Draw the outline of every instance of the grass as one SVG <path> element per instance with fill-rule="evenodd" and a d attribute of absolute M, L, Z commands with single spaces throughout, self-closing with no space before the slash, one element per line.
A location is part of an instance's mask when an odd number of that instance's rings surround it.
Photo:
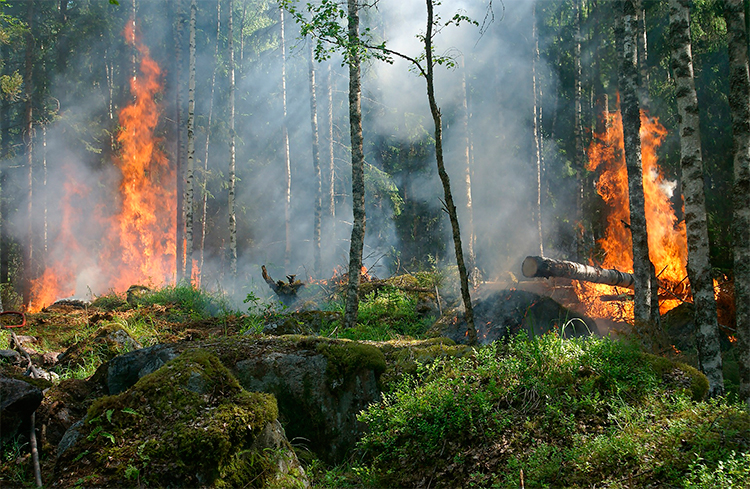
<path fill-rule="evenodd" d="M 380 404 L 372 405 L 359 418 L 370 428 L 360 444 L 364 458 L 358 474 L 369 474 L 364 483 L 377 487 L 431 485 L 435 487 L 518 487 L 522 469 L 527 487 L 612 487 L 660 485 L 709 487 L 712 480 L 748 481 L 750 458 L 735 456 L 750 445 L 750 419 L 744 407 L 721 400 L 694 402 L 691 388 L 668 382 L 637 347 L 607 339 L 563 340 L 552 334 L 530 339 L 522 335 L 505 344 L 478 348 L 474 357 L 423 366 L 416 378 L 406 377 Z"/>

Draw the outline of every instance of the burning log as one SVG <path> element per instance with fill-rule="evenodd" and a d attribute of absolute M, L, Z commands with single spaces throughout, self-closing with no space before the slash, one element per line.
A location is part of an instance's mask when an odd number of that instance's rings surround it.
<path fill-rule="evenodd" d="M 627 288 L 633 288 L 634 284 L 634 278 L 632 274 L 612 269 L 605 269 L 573 262 L 561 260 L 557 260 L 536 256 L 527 256 L 522 265 L 522 272 L 525 277 L 555 277 L 592 282 Z"/>
<path fill-rule="evenodd" d="M 279 298 L 283 304 L 288 305 L 292 304 L 297 298 L 297 291 L 306 285 L 306 284 L 296 279 L 296 275 L 287 275 L 287 282 L 281 281 L 275 281 L 270 277 L 264 264 L 262 267 L 262 275 L 264 280 Z"/>

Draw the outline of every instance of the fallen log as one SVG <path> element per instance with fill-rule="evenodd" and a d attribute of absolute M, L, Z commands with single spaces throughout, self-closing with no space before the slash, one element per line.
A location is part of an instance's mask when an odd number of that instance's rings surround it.
<path fill-rule="evenodd" d="M 634 288 L 634 276 L 629 273 L 623 272 L 613 269 L 606 269 L 563 260 L 557 260 L 536 256 L 527 256 L 523 262 L 522 267 L 522 272 L 525 277 L 555 277 L 592 282 L 627 288 Z"/>

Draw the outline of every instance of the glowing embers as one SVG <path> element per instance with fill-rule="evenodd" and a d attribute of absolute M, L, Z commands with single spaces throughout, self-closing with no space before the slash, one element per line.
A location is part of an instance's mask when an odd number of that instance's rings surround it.
<path fill-rule="evenodd" d="M 657 163 L 656 153 L 667 133 L 665 128 L 655 119 L 641 112 L 641 135 L 644 193 L 650 258 L 654 265 L 659 280 L 663 285 L 660 291 L 660 309 L 663 313 L 675 307 L 689 295 L 686 266 L 687 254 L 686 234 L 684 222 L 678 220 L 673 209 L 672 200 L 675 183 L 667 181 Z M 618 111 L 607 115 L 608 123 L 605 134 L 596 134 L 588 150 L 589 170 L 599 172 L 596 188 L 606 205 L 606 229 L 603 237 L 598 242 L 603 257 L 600 265 L 604 268 L 611 268 L 633 273 L 633 264 L 627 172 L 624 157 L 621 115 Z M 633 317 L 633 303 L 626 300 L 599 300 L 603 296 L 614 298 L 628 291 L 601 284 L 577 283 L 576 291 L 588 314 L 592 317 L 631 321 Z"/>

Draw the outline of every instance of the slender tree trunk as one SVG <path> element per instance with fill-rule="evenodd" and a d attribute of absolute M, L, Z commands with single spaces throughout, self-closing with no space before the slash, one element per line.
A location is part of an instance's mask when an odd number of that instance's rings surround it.
<path fill-rule="evenodd" d="M 194 213 L 193 209 L 194 193 L 195 143 L 195 111 L 196 57 L 196 19 L 197 9 L 196 0 L 191 0 L 190 9 L 189 40 L 189 69 L 188 100 L 187 143 L 187 159 L 185 199 L 185 278 L 188 283 L 192 283 L 193 267 L 193 222 Z"/>
<path fill-rule="evenodd" d="M 8 207 L 6 194 L 7 190 L 7 166 L 4 164 L 0 166 L 0 283 L 4 284 L 9 282 L 9 242 L 10 242 L 7 224 L 8 222 Z M 10 150 L 11 146 L 10 141 L 10 103 L 7 97 L 0 97 L 0 162 L 3 162 L 10 157 Z M 8 60 L 9 50 L 7 45 L 0 43 L 0 57 L 5 60 Z"/>
<path fill-rule="evenodd" d="M 231 289 L 234 290 L 237 274 L 237 247 L 236 224 L 235 201 L 236 168 L 235 167 L 236 154 L 235 141 L 236 136 L 235 129 L 235 74 L 234 53 L 233 30 L 232 26 L 233 14 L 233 0 L 229 0 L 228 25 L 227 31 L 228 36 L 230 89 L 229 95 L 230 113 L 229 163 L 228 180 L 228 199 L 229 233 L 230 276 Z"/>
<path fill-rule="evenodd" d="M 534 42 L 534 52 L 532 58 L 532 79 L 533 101 L 533 114 L 534 160 L 536 180 L 536 200 L 534 205 L 535 209 L 534 216 L 536 223 L 539 255 L 544 256 L 543 235 L 542 202 L 543 189 L 542 180 L 542 159 L 541 134 L 539 125 L 540 119 L 540 102 L 538 95 L 537 65 L 539 61 L 539 48 L 536 9 L 537 1 L 535 0 L 532 6 L 532 35 Z"/>
<path fill-rule="evenodd" d="M 331 221 L 331 232 L 330 236 L 334 241 L 336 238 L 336 216 L 335 193 L 335 160 L 334 151 L 333 128 L 334 124 L 333 119 L 333 87 L 332 66 L 329 61 L 327 71 L 328 107 L 328 175 L 329 173 L 327 199 L 329 216 Z"/>
<path fill-rule="evenodd" d="M 709 252 L 709 242 L 704 191 L 704 177 L 700 135 L 698 101 L 695 88 L 690 35 L 689 0 L 670 0 L 670 33 L 672 48 L 672 68 L 675 76 L 680 132 L 682 180 L 688 248 L 688 272 L 695 308 L 695 323 L 700 367 L 709 380 L 709 395 L 714 396 L 723 395 L 724 387 L 718 325 Z"/>
<path fill-rule="evenodd" d="M 33 237 L 33 164 L 33 76 L 34 54 L 34 37 L 33 32 L 34 28 L 35 0 L 29 0 L 27 6 L 27 15 L 28 31 L 26 35 L 24 82 L 25 90 L 23 133 L 23 137 L 28 179 L 27 184 L 27 227 L 26 246 L 24 260 L 23 301 L 26 308 L 30 305 L 32 281 L 33 277 L 34 242 Z"/>
<path fill-rule="evenodd" d="M 347 0 L 348 8 L 348 35 L 349 51 L 347 60 L 349 68 L 349 108 L 352 161 L 352 196 L 353 222 L 350 243 L 350 251 L 346 303 L 344 319 L 344 327 L 349 328 L 356 326 L 359 301 L 358 295 L 361 272 L 366 222 L 365 209 L 364 164 L 361 100 L 361 90 L 359 44 L 359 16 L 357 0 Z"/>
<path fill-rule="evenodd" d="M 477 337 L 474 321 L 474 317 L 469 288 L 467 272 L 464 260 L 460 230 L 456 209 L 452 195 L 449 176 L 446 171 L 443 159 L 441 114 L 436 102 L 434 90 L 434 70 L 432 52 L 433 20 L 434 16 L 433 7 L 433 0 L 426 0 L 427 10 L 427 23 L 425 41 L 427 94 L 431 112 L 435 127 L 435 141 L 437 165 L 444 192 L 445 206 L 451 222 L 454 246 L 461 286 L 461 293 L 465 309 L 465 316 L 467 323 L 469 345 L 476 345 Z"/>
<path fill-rule="evenodd" d="M 588 227 L 584 225 L 585 179 L 585 153 L 583 135 L 582 98 L 583 94 L 582 89 L 581 39 L 582 0 L 575 0 L 575 26 L 574 61 L 574 165 L 577 176 L 576 201 L 576 255 L 578 260 L 582 260 L 586 256 L 585 247 L 585 234 Z"/>
<path fill-rule="evenodd" d="M 467 85 L 465 59 L 462 57 L 462 95 L 463 93 L 461 114 L 463 129 L 463 139 L 464 177 L 466 200 L 466 207 L 468 223 L 468 239 L 467 248 L 469 259 L 470 280 L 474 286 L 478 285 L 479 276 L 479 272 L 476 266 L 475 241 L 474 214 L 472 194 L 472 175 L 471 152 L 471 135 L 469 123 L 470 116 L 469 107 L 469 91 Z"/>
<path fill-rule="evenodd" d="M 181 90 L 182 70 L 182 60 L 181 56 L 183 32 L 182 21 L 183 14 L 181 6 L 182 0 L 175 0 L 175 24 L 174 39 L 175 49 L 174 72 L 175 107 L 175 125 L 176 151 L 175 155 L 176 177 L 176 278 L 178 283 L 184 278 L 185 268 L 185 252 L 184 245 L 185 219 L 184 196 L 184 186 L 185 170 L 183 160 L 182 113 L 182 94 Z"/>
<path fill-rule="evenodd" d="M 216 41 L 214 53 L 214 64 L 212 72 L 211 87 L 211 91 L 208 116 L 206 126 L 206 131 L 205 152 L 201 195 L 202 199 L 201 224 L 199 254 L 198 284 L 202 283 L 205 252 L 205 242 L 207 223 L 207 205 L 208 195 L 207 186 L 209 153 L 211 129 L 214 105 L 216 74 L 218 64 L 219 46 L 219 42 L 221 27 L 221 0 L 217 1 L 217 16 Z"/>
<path fill-rule="evenodd" d="M 633 265 L 635 280 L 634 315 L 634 331 L 641 336 L 644 346 L 649 350 L 653 349 L 653 334 L 657 325 L 652 323 L 658 318 L 658 307 L 653 315 L 652 285 L 655 281 L 654 276 L 654 268 L 649 257 L 648 238 L 646 225 L 642 170 L 640 130 L 640 107 L 638 97 L 638 74 L 635 38 L 637 19 L 634 0 L 619 0 L 621 24 L 618 34 L 621 38 L 622 52 L 619 76 L 624 143 L 624 151 L 628 176 L 630 217 L 633 253 Z"/>
<path fill-rule="evenodd" d="M 639 94 L 642 108 L 647 110 L 650 104 L 648 66 L 647 62 L 648 58 L 648 49 L 646 23 L 646 13 L 643 4 L 643 0 L 636 0 L 636 14 L 638 17 L 636 37 L 637 49 L 637 55 L 640 81 L 639 84 Z"/>
<path fill-rule="evenodd" d="M 315 176 L 315 193 L 313 232 L 313 249 L 314 263 L 313 267 L 314 273 L 317 278 L 321 278 L 321 232 L 322 210 L 322 177 L 319 152 L 319 136 L 317 112 L 316 84 L 314 62 L 313 43 L 309 42 L 309 75 L 311 95 L 310 97 L 311 111 L 312 149 L 313 168 Z"/>
<path fill-rule="evenodd" d="M 730 85 L 729 102 L 732 122 L 734 165 L 734 194 L 733 198 L 734 210 L 733 218 L 734 236 L 734 276 L 737 334 L 737 349 L 739 358 L 740 378 L 739 397 L 750 406 L 750 74 L 748 64 L 747 34 L 742 0 L 724 0 L 724 14 L 727 26 L 730 67 Z"/>
<path fill-rule="evenodd" d="M 281 85 L 282 89 L 283 120 L 282 123 L 282 140 L 284 156 L 285 172 L 285 198 L 284 202 L 285 224 L 285 249 L 284 264 L 286 273 L 290 273 L 291 241 L 291 173 L 290 150 L 288 130 L 287 109 L 286 74 L 285 30 L 284 23 L 284 9 L 280 9 L 280 45 L 282 61 Z"/>
<path fill-rule="evenodd" d="M 43 269 L 46 268 L 49 248 L 48 239 L 48 203 L 49 205 L 47 187 L 48 168 L 47 137 L 47 121 L 45 121 L 41 124 L 42 132 L 42 156 L 41 160 L 42 166 L 42 196 L 43 218 L 42 252 L 42 265 Z"/>

